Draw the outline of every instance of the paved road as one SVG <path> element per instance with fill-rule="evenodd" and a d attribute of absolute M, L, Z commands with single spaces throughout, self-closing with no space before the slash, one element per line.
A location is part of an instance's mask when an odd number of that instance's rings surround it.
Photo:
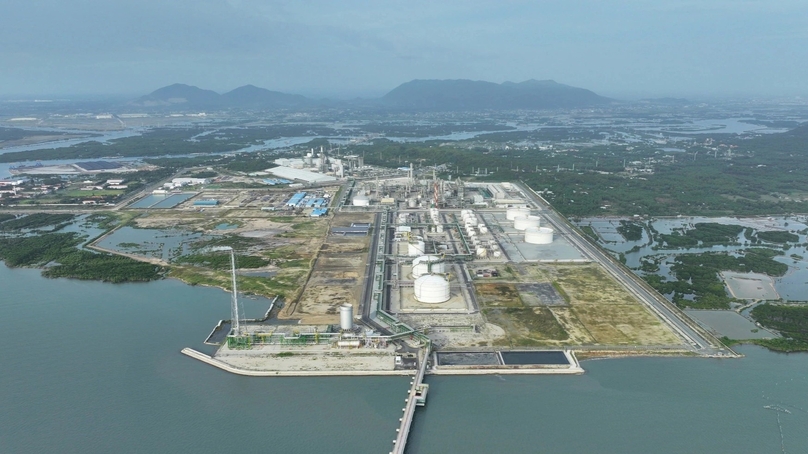
<path fill-rule="evenodd" d="M 563 217 L 559 214 L 542 198 L 524 184 L 519 184 L 523 191 L 531 200 L 543 209 L 543 213 L 557 233 L 563 236 L 587 258 L 600 263 L 610 274 L 653 312 L 669 325 L 686 343 L 691 350 L 702 355 L 713 356 L 735 356 L 734 352 L 726 348 L 714 337 L 700 328 L 677 308 L 633 273 L 627 270 L 610 255 L 594 245 L 581 234 L 570 226 Z"/>

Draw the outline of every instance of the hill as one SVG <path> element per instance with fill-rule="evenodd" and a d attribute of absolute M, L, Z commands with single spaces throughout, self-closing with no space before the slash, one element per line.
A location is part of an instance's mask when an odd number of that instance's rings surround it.
<path fill-rule="evenodd" d="M 288 94 L 269 90 L 251 85 L 244 85 L 220 96 L 227 106 L 237 107 L 268 108 L 284 108 L 301 107 L 309 105 L 313 102 L 301 95 Z"/>
<path fill-rule="evenodd" d="M 462 80 L 413 80 L 397 87 L 382 97 L 380 101 L 385 106 L 397 108 L 417 110 L 490 110 L 539 109 L 575 108 L 605 105 L 613 102 L 608 98 L 602 97 L 589 90 L 561 84 L 551 80 L 530 80 L 519 83 L 507 82 L 500 84 L 482 81 Z"/>
<path fill-rule="evenodd" d="M 134 106 L 153 107 L 182 106 L 192 108 L 204 108 L 220 106 L 222 103 L 221 95 L 213 91 L 201 89 L 197 87 L 184 84 L 177 83 L 159 89 L 147 95 L 130 102 L 129 104 Z"/>
<path fill-rule="evenodd" d="M 128 103 L 132 106 L 158 108 L 168 107 L 194 109 L 227 108 L 272 109 L 304 107 L 313 103 L 304 96 L 283 93 L 269 90 L 251 85 L 246 85 L 235 89 L 222 95 L 216 92 L 178 83 L 161 88 Z"/>

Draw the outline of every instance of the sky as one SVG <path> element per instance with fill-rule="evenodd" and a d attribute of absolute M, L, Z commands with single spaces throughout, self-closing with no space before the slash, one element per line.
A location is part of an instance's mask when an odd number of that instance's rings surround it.
<path fill-rule="evenodd" d="M 627 98 L 655 96 L 808 96 L 808 0 L 499 0 L 405 0 L 274 1 L 268 0 L 6 0 L 0 2 L 0 96 L 110 94 L 141 95 L 176 82 L 224 92 L 245 84 L 308 96 L 341 98 L 378 96 L 411 79 L 469 79 L 496 82 L 547 79 L 592 90 L 602 95 Z"/>

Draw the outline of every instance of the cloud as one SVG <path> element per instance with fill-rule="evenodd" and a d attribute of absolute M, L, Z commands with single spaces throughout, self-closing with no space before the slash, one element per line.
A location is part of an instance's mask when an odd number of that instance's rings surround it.
<path fill-rule="evenodd" d="M 570 1 L 394 0 L 381 2 L 365 0 L 323 1 L 211 0 L 76 0 L 8 1 L 0 3 L 0 89 L 15 93 L 24 90 L 129 91 L 151 89 L 177 80 L 221 90 L 248 83 L 292 91 L 381 90 L 413 78 L 469 78 L 495 81 L 549 78 L 598 90 L 626 91 L 635 87 L 662 92 L 758 91 L 801 90 L 808 52 L 802 45 L 808 32 L 808 7 L 794 0 L 653 1 L 649 0 Z"/>

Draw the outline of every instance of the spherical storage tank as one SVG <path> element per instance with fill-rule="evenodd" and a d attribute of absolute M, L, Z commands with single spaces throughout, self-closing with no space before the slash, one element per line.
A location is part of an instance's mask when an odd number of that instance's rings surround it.
<path fill-rule="evenodd" d="M 421 240 L 417 240 L 419 241 L 412 242 L 408 244 L 408 256 L 419 256 L 424 255 L 425 249 L 425 243 Z"/>
<path fill-rule="evenodd" d="M 424 256 L 420 256 L 413 260 L 412 275 L 416 279 L 424 275 L 432 273 L 433 274 L 444 274 L 446 271 L 445 263 L 440 261 L 440 257 L 433 255 L 428 255 Z"/>
<path fill-rule="evenodd" d="M 537 228 L 529 228 L 525 230 L 525 242 L 532 244 L 548 244 L 552 243 L 554 231 L 550 228 L 546 227 Z"/>
<path fill-rule="evenodd" d="M 414 281 L 414 287 L 415 297 L 419 302 L 430 303 L 441 303 L 450 299 L 450 291 L 449 282 L 442 277 L 428 274 L 420 277 Z"/>
<path fill-rule="evenodd" d="M 530 215 L 530 209 L 522 207 L 517 208 L 513 207 L 507 209 L 506 214 L 506 219 L 513 221 L 517 217 L 522 216 L 526 216 Z"/>
<path fill-rule="evenodd" d="M 517 230 L 524 230 L 530 227 L 539 227 L 540 217 L 536 216 L 527 216 L 516 217 L 514 220 L 514 228 Z"/>

